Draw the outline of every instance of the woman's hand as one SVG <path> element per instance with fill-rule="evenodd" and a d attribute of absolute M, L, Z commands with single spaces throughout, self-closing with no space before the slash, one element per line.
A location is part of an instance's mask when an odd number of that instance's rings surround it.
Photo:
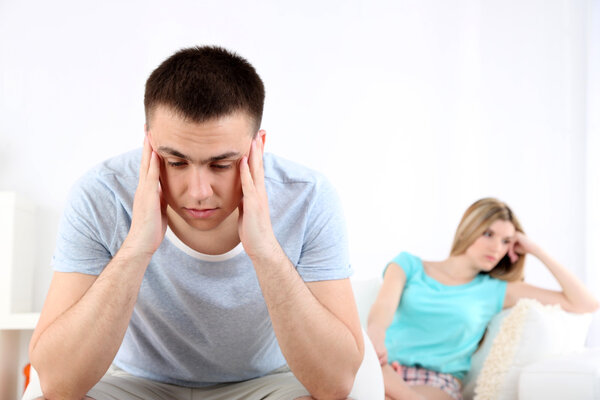
<path fill-rule="evenodd" d="M 368 328 L 368 335 L 371 340 L 379 360 L 381 366 L 382 366 L 388 363 L 388 356 L 387 349 L 385 346 L 385 330 L 374 328 Z"/>
<path fill-rule="evenodd" d="M 510 259 L 513 264 L 518 260 L 519 256 L 531 253 L 537 256 L 539 252 L 539 247 L 530 239 L 523 233 L 516 231 L 515 238 L 510 247 L 508 253 Z"/>

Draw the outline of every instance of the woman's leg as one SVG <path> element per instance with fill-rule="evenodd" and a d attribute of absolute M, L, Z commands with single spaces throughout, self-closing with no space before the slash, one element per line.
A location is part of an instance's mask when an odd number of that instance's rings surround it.
<path fill-rule="evenodd" d="M 395 362 L 391 365 L 387 364 L 382 367 L 384 379 L 386 399 L 393 400 L 462 400 L 460 383 L 454 378 L 447 374 L 441 374 L 421 368 L 409 368 L 409 376 L 413 376 L 408 384 L 404 379 L 407 377 L 406 372 L 400 364 Z M 431 384 L 424 384 L 429 381 Z"/>
<path fill-rule="evenodd" d="M 383 378 L 384 376 L 385 393 L 386 397 L 393 400 L 427 400 L 427 397 L 416 391 L 403 380 L 401 375 L 394 370 L 391 365 L 387 364 L 382 367 Z"/>
<path fill-rule="evenodd" d="M 452 396 L 441 389 L 435 387 L 422 385 L 416 385 L 411 388 L 416 392 L 422 395 L 425 399 L 430 400 L 454 400 Z"/>

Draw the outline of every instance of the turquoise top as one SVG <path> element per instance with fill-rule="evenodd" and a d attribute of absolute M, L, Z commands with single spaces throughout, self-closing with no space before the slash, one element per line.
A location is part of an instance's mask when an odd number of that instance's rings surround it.
<path fill-rule="evenodd" d="M 418 366 L 439 372 L 451 374 L 459 379 L 463 378 L 470 368 L 471 356 L 477 348 L 489 322 L 493 316 L 502 310 L 507 283 L 481 273 L 468 283 L 460 285 L 445 285 L 426 275 L 421 259 L 403 251 L 391 261 L 402 267 L 406 275 L 406 283 L 392 323 L 386 333 L 385 345 L 388 351 L 388 362 L 397 361 L 404 366 Z"/>

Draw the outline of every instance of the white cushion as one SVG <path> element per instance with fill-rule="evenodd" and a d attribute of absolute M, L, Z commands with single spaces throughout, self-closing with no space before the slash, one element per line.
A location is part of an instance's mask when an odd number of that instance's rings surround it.
<path fill-rule="evenodd" d="M 580 399 L 593 399 L 600 400 L 600 347 L 568 355 L 551 357 L 534 363 L 524 368 L 521 373 L 519 381 L 519 400 L 536 400 L 540 399 L 549 400 Z"/>
<path fill-rule="evenodd" d="M 385 395 L 384 385 L 382 371 L 379 361 L 374 348 L 367 334 L 363 329 L 364 345 L 364 356 L 363 361 L 357 373 L 354 385 L 349 397 L 356 400 L 363 400 L 384 399 Z"/>
<path fill-rule="evenodd" d="M 383 280 L 377 276 L 373 278 L 358 279 L 352 278 L 351 280 L 361 324 L 366 330 L 367 326 L 367 320 L 371 307 L 376 299 Z"/>
<path fill-rule="evenodd" d="M 486 359 L 478 375 L 475 368 L 480 360 L 474 356 L 472 371 L 469 378 L 477 375 L 474 391 L 474 399 L 479 400 L 491 399 L 504 400 L 517 400 L 519 376 L 523 368 L 532 363 L 554 355 L 568 354 L 583 349 L 591 318 L 590 314 L 573 314 L 562 311 L 559 306 L 545 306 L 533 299 L 522 299 L 511 310 L 507 310 L 494 317 L 489 326 L 489 337 L 484 340 L 478 356 Z M 484 352 L 489 348 L 489 354 Z"/>

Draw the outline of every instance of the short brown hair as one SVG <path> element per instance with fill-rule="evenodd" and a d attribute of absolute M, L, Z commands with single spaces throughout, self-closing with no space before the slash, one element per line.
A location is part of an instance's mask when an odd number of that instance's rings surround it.
<path fill-rule="evenodd" d="M 144 100 L 146 123 L 149 125 L 152 114 L 157 106 L 165 106 L 191 122 L 202 122 L 241 111 L 246 113 L 253 120 L 256 130 L 259 129 L 262 117 L 265 95 L 264 84 L 252 65 L 242 57 L 221 47 L 213 46 L 203 46 L 182 49 L 168 58 L 153 71 L 146 82 Z"/>
<path fill-rule="evenodd" d="M 499 220 L 511 222 L 517 231 L 524 232 L 519 221 L 510 208 L 504 203 L 494 198 L 483 198 L 472 204 L 465 212 L 457 228 L 450 255 L 459 255 L 464 253 L 473 242 L 485 232 L 494 221 Z M 507 281 L 514 281 L 523 280 L 523 272 L 525 259 L 525 255 L 519 255 L 518 261 L 512 263 L 507 253 L 489 273 L 489 275 L 495 278 Z"/>

